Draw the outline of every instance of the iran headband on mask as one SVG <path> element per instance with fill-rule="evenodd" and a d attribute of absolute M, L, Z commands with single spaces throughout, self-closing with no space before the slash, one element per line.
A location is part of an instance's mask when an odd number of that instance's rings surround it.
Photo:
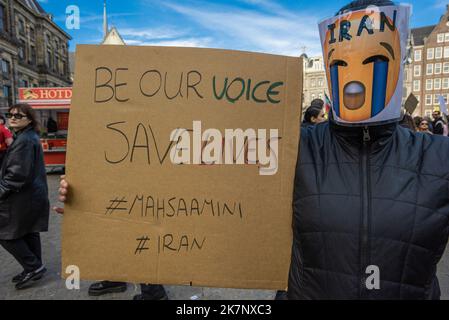
<path fill-rule="evenodd" d="M 379 7 L 371 6 L 365 9 L 347 12 L 323 21 L 319 25 L 321 39 L 329 89 L 332 101 L 333 118 L 335 122 L 345 125 L 374 125 L 399 120 L 401 116 L 401 109 L 403 86 L 403 74 L 409 28 L 410 6 L 404 5 L 397 6 L 383 6 Z"/>

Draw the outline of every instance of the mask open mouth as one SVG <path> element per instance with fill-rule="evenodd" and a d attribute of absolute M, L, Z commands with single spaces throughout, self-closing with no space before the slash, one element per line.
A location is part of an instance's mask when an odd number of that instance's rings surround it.
<path fill-rule="evenodd" d="M 345 85 L 343 92 L 343 97 L 344 103 L 346 108 L 350 110 L 355 110 L 359 109 L 364 105 L 365 101 L 365 97 L 366 89 L 364 85 L 360 82 L 356 81 L 353 81 Z"/>

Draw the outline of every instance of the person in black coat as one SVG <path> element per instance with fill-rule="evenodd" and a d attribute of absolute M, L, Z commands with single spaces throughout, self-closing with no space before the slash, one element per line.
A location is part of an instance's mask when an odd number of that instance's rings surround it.
<path fill-rule="evenodd" d="M 310 105 L 312 106 L 308 107 L 304 114 L 304 118 L 303 122 L 301 126 L 304 127 L 313 126 L 323 122 L 326 121 L 324 110 L 322 106 L 316 105 Z"/>
<path fill-rule="evenodd" d="M 394 19 L 386 20 L 386 15 L 393 16 L 394 4 L 389 0 L 367 1 L 358 0 L 341 9 L 338 14 L 344 16 L 328 20 L 322 35 L 325 58 L 333 100 L 332 112 L 328 122 L 301 130 L 300 152 L 294 181 L 293 220 L 293 245 L 288 287 L 288 299 L 440 299 L 440 289 L 436 275 L 437 265 L 446 248 L 449 232 L 449 138 L 413 132 L 398 125 L 401 105 L 401 81 L 386 81 L 397 77 L 403 69 L 398 64 L 404 61 L 405 50 L 398 49 L 397 32 L 403 29 L 403 45 L 407 39 L 405 11 L 395 10 Z M 378 30 L 381 23 L 362 24 L 363 15 L 372 12 L 366 7 L 376 5 L 384 24 L 383 31 Z M 395 84 L 397 94 L 388 101 L 388 87 Z M 361 37 L 368 37 L 367 49 L 360 45 Z M 347 28 L 340 33 L 334 30 L 337 26 Z M 328 38 L 323 37 L 328 32 Z"/>
<path fill-rule="evenodd" d="M 11 107 L 6 115 L 9 121 L 9 126 L 15 134 L 15 139 L 7 151 L 1 171 L 0 180 L 0 245 L 12 255 L 23 268 L 23 272 L 11 279 L 18 289 L 24 289 L 42 278 L 46 270 L 42 262 L 40 232 L 48 231 L 49 213 L 48 191 L 43 154 L 38 134 L 39 127 L 34 110 L 28 104 L 18 104 Z"/>
<path fill-rule="evenodd" d="M 444 128 L 445 124 L 440 111 L 434 111 L 432 115 L 433 119 L 432 125 L 433 129 L 433 134 L 439 135 L 443 135 L 444 133 Z"/>

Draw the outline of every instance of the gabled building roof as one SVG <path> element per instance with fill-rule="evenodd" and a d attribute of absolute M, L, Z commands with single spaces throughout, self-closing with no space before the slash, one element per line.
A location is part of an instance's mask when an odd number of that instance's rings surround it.
<path fill-rule="evenodd" d="M 431 25 L 433 26 L 428 26 L 417 28 L 412 29 L 412 34 L 413 38 L 414 46 L 423 46 L 425 38 L 429 37 L 429 36 L 432 32 L 436 26 L 437 25 Z"/>
<path fill-rule="evenodd" d="M 112 27 L 107 34 L 104 39 L 102 43 L 104 45 L 126 45 L 126 44 L 116 28 L 114 27 Z"/>

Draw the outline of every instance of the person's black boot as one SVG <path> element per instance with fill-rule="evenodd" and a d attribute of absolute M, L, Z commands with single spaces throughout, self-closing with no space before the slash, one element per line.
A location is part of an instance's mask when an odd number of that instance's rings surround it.
<path fill-rule="evenodd" d="M 114 293 L 118 293 L 125 292 L 127 289 L 127 283 L 123 282 L 122 282 L 101 281 L 93 284 L 90 286 L 88 292 L 89 296 L 100 296 L 105 294 Z"/>
<path fill-rule="evenodd" d="M 38 281 L 42 279 L 47 270 L 44 266 L 43 266 L 32 272 L 28 273 L 26 273 L 22 279 L 16 283 L 15 287 L 18 291 L 19 290 L 25 289 L 30 287 Z"/>
<path fill-rule="evenodd" d="M 17 283 L 21 281 L 22 281 L 26 274 L 26 273 L 24 270 L 23 272 L 13 277 L 11 281 L 13 282 L 11 283 Z"/>
<path fill-rule="evenodd" d="M 132 300 L 169 300 L 168 296 L 163 286 L 159 285 L 149 285 L 141 284 L 141 292 L 143 293 L 134 296 Z"/>

